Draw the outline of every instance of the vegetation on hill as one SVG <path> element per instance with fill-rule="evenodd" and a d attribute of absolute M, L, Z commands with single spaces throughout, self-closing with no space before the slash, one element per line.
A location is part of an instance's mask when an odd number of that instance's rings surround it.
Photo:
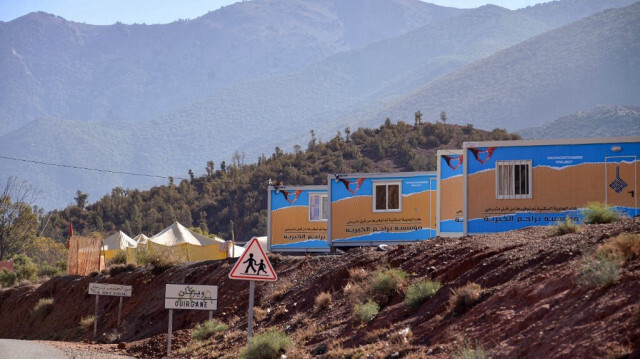
<path fill-rule="evenodd" d="M 269 156 L 262 155 L 256 163 L 246 164 L 243 154 L 236 153 L 231 163 L 222 162 L 217 169 L 213 161 L 207 162 L 205 175 L 196 178 L 191 170 L 188 178 L 177 183 L 171 179 L 167 185 L 154 187 L 147 191 L 132 189 L 114 188 L 111 193 L 86 206 L 87 195 L 78 190 L 75 203 L 62 210 L 51 212 L 45 234 L 58 239 L 65 238 L 70 220 L 73 224 L 75 233 L 88 234 L 93 232 L 110 233 L 119 229 L 132 236 L 143 233 L 151 236 L 175 221 L 187 226 L 199 227 L 205 233 L 215 233 L 226 239 L 231 239 L 232 227 L 236 240 L 244 241 L 266 233 L 267 188 L 270 178 L 274 183 L 280 181 L 289 185 L 309 185 L 326 183 L 327 174 L 337 173 L 435 170 L 435 151 L 440 148 L 460 148 L 463 141 L 518 139 L 520 137 L 497 128 L 490 132 L 478 130 L 470 126 L 459 126 L 442 123 L 421 123 L 422 113 L 416 112 L 414 125 L 401 122 L 394 124 L 388 119 L 377 129 L 360 128 L 352 132 L 348 127 L 327 142 L 317 140 L 313 131 L 305 151 L 297 144 L 293 153 L 286 153 L 279 147 Z"/>

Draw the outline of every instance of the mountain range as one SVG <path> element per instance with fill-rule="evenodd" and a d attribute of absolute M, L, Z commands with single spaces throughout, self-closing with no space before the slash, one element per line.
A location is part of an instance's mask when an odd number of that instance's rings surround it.
<path fill-rule="evenodd" d="M 640 2 L 627 7 L 633 1 L 561 0 L 513 11 L 491 5 L 465 10 L 443 7 L 414 0 L 258 0 L 230 5 L 195 19 L 163 25 L 126 25 L 96 26 L 70 22 L 50 14 L 34 13 L 0 25 L 0 111 L 0 156 L 81 167 L 185 178 L 189 169 L 202 173 L 207 161 L 239 160 L 250 161 L 277 146 L 286 149 L 308 142 L 311 129 L 322 139 L 348 127 L 375 126 L 386 119 L 412 121 L 414 112 L 421 111 L 428 122 L 437 120 L 441 111 L 446 111 L 450 122 L 490 129 L 500 127 L 515 130 L 539 126 L 575 112 L 588 110 L 599 104 L 639 106 L 640 93 Z M 78 188 L 95 200 L 115 187 L 140 188 L 167 182 L 165 178 L 73 169 L 0 159 L 0 173 L 22 177 L 42 190 L 39 203 L 47 209 L 70 204 Z"/>

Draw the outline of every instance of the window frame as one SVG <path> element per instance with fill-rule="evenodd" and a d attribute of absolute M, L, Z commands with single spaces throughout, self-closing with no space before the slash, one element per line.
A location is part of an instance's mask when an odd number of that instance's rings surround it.
<path fill-rule="evenodd" d="M 533 198 L 532 160 L 503 160 L 495 162 L 495 191 L 496 199 L 529 199 Z M 525 172 L 527 176 L 525 186 L 528 193 L 522 194 L 516 194 L 516 174 L 515 167 L 521 165 L 529 166 Z M 510 181 L 510 194 L 501 194 L 501 184 L 500 167 L 512 167 L 513 178 Z"/>
<path fill-rule="evenodd" d="M 308 218 L 310 222 L 328 222 L 328 213 L 329 202 L 327 193 L 310 193 L 309 196 L 308 214 Z M 320 207 L 319 215 L 320 213 L 320 219 L 312 219 L 312 197 L 320 197 L 319 203 Z M 325 213 L 327 218 L 322 218 Z"/>
<path fill-rule="evenodd" d="M 378 213 L 383 213 L 402 212 L 402 180 L 383 180 L 381 181 L 372 181 L 373 188 L 372 199 L 372 208 L 373 212 Z M 388 190 L 389 186 L 394 186 L 394 185 L 398 186 L 398 209 L 389 209 L 389 192 Z M 377 190 L 378 186 L 385 186 L 386 190 L 386 209 L 376 209 L 377 195 Z"/>

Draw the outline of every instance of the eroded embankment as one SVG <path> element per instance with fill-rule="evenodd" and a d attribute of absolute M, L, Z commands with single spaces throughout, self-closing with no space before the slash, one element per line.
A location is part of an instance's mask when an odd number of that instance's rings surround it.
<path fill-rule="evenodd" d="M 356 352 L 384 357 L 396 352 L 405 357 L 445 357 L 464 339 L 482 345 L 494 358 L 601 357 L 614 352 L 633 353 L 632 358 L 640 355 L 640 260 L 636 258 L 626 263 L 620 271 L 620 281 L 608 286 L 585 287 L 577 285 L 576 268 L 583 255 L 593 252 L 596 246 L 623 232 L 640 233 L 640 219 L 626 219 L 613 224 L 584 226 L 579 233 L 552 236 L 548 228 L 531 228 L 501 234 L 454 239 L 437 238 L 420 244 L 396 246 L 384 253 L 371 248 L 355 249 L 342 255 L 274 258 L 273 263 L 280 279 L 274 283 L 258 283 L 255 304 L 265 311 L 256 323 L 256 333 L 272 326 L 284 331 L 296 342 L 290 357 L 333 357 Z M 219 308 L 213 316 L 231 325 L 229 330 L 206 345 L 206 350 L 192 349 L 201 357 L 235 356 L 244 345 L 248 291 L 248 282 L 227 279 L 232 261 L 222 261 L 179 265 L 160 274 L 142 268 L 113 276 L 55 278 L 39 286 L 6 289 L 0 292 L 0 336 L 7 338 L 52 338 L 66 340 L 91 339 L 91 333 L 79 328 L 80 319 L 93 313 L 94 297 L 87 295 L 87 284 L 92 281 L 133 285 L 133 296 L 124 300 L 122 325 L 116 329 L 117 298 L 101 297 L 99 311 L 105 315 L 97 323 L 101 341 L 128 342 L 127 351 L 139 357 L 162 357 L 166 346 L 167 312 L 163 307 L 164 283 L 214 284 L 219 286 Z M 442 288 L 430 299 L 414 310 L 406 307 L 401 291 L 381 305 L 379 314 L 368 324 L 361 324 L 353 315 L 354 298 L 343 291 L 350 281 L 349 269 L 361 268 L 368 274 L 385 267 L 401 268 L 410 275 L 408 284 L 427 276 L 442 283 Z M 190 345 L 190 328 L 207 318 L 207 312 L 177 310 L 174 314 L 175 347 L 179 356 L 188 356 L 195 352 L 180 352 L 179 348 Z M 452 291 L 468 283 L 478 283 L 482 288 L 481 301 L 465 312 L 454 315 L 448 313 L 448 304 Z M 53 297 L 55 305 L 50 314 L 40 317 L 33 314 L 33 306 L 41 297 Z M 314 312 L 314 301 L 320 292 L 331 292 L 333 303 L 326 309 Z M 412 332 L 406 342 L 394 334 L 407 328 Z M 363 292 L 362 301 L 369 295 Z"/>

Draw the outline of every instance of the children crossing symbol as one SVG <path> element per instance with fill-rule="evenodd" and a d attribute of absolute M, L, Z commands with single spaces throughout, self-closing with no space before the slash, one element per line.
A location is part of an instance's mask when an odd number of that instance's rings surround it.
<path fill-rule="evenodd" d="M 254 237 L 247 246 L 243 254 L 236 263 L 229 274 L 229 278 L 233 279 L 267 281 L 273 281 L 277 280 L 277 276 L 269 260 L 259 242 L 257 238 Z"/>

